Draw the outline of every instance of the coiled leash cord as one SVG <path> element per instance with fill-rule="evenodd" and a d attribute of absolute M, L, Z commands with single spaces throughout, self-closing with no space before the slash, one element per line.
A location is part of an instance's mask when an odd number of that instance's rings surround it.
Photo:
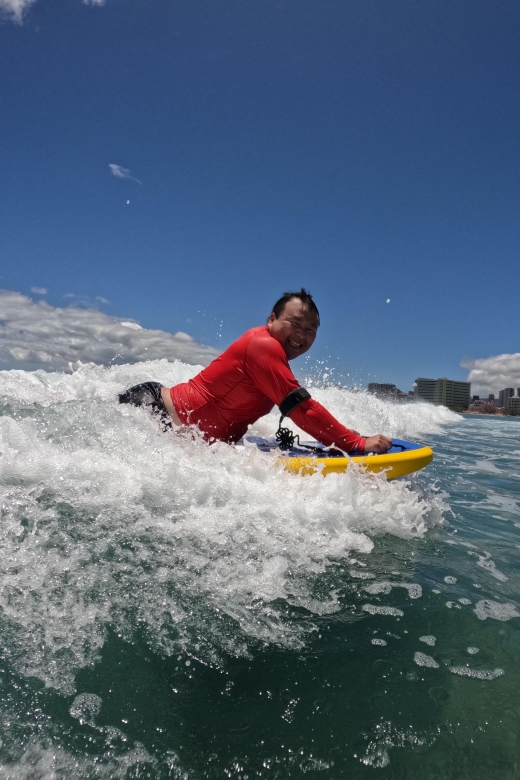
<path fill-rule="evenodd" d="M 278 429 L 274 437 L 278 443 L 281 450 L 288 450 L 294 447 L 295 443 L 299 446 L 311 450 L 317 449 L 300 444 L 299 435 L 295 434 L 287 427 L 282 427 L 283 418 L 288 416 L 293 409 L 302 402 L 311 398 L 310 394 L 305 388 L 299 387 L 290 392 L 279 405 L 281 415 Z"/>
<path fill-rule="evenodd" d="M 289 450 L 293 448 L 296 442 L 298 446 L 300 446 L 299 435 L 292 432 L 289 428 L 285 427 L 281 427 L 281 421 L 284 419 L 281 416 L 279 427 L 275 435 L 275 438 L 278 443 L 281 450 Z"/>
<path fill-rule="evenodd" d="M 301 444 L 299 439 L 299 435 L 293 433 L 288 427 L 282 427 L 283 419 L 298 405 L 302 402 L 311 398 L 310 394 L 305 388 L 299 387 L 289 393 L 283 400 L 279 406 L 281 414 L 278 430 L 276 431 L 275 438 L 281 450 L 291 450 L 297 443 L 297 446 L 317 454 L 323 454 L 323 449 L 309 445 Z M 344 456 L 343 452 L 334 448 L 327 448 L 329 456 Z M 406 450 L 407 448 L 402 445 L 395 444 L 394 446 Z"/>

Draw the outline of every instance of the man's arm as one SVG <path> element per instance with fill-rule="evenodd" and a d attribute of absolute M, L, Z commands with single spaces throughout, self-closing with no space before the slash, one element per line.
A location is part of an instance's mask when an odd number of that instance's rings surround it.
<path fill-rule="evenodd" d="M 335 446 L 348 452 L 363 452 L 367 440 L 355 431 L 347 428 L 331 415 L 325 407 L 315 400 L 311 398 L 298 405 L 289 415 L 293 422 L 314 438 L 326 446 Z"/>
<path fill-rule="evenodd" d="M 392 440 L 382 434 L 366 438 L 362 436 L 356 431 L 347 428 L 337 421 L 323 406 L 312 398 L 298 405 L 290 414 L 291 419 L 300 427 L 326 446 L 335 446 L 348 452 L 371 453 L 385 453 L 392 445 Z"/>
<path fill-rule="evenodd" d="M 337 420 L 318 402 L 313 399 L 309 399 L 299 404 L 288 416 L 308 434 L 326 446 L 334 445 L 348 452 L 384 452 L 391 447 L 391 441 L 383 436 L 366 438 L 347 428 Z M 274 404 L 279 405 L 287 395 L 300 386 L 290 368 L 282 346 L 274 339 L 252 339 L 248 349 L 245 366 L 249 378 Z M 366 449 L 368 443 L 371 449 Z"/>

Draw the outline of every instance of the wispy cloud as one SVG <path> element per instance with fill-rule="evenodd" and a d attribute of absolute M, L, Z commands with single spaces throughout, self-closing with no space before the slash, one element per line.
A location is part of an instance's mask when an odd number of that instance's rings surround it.
<path fill-rule="evenodd" d="M 121 166 L 114 164 L 109 164 L 108 168 L 109 167 L 113 175 L 118 178 L 127 179 L 135 181 L 140 184 L 141 184 L 140 180 L 133 176 L 132 175 L 130 170 Z"/>
<path fill-rule="evenodd" d="M 25 11 L 37 0 L 0 0 L 0 14 L 6 16 L 16 22 L 21 23 Z"/>
<path fill-rule="evenodd" d="M 195 365 L 207 365 L 218 353 L 216 349 L 196 343 L 188 334 L 181 332 L 173 334 L 158 330 L 144 329 L 136 322 L 111 316 L 96 309 L 83 309 L 74 305 L 64 308 L 53 307 L 44 301 L 35 302 L 28 297 L 16 292 L 0 290 L 0 369 L 20 368 L 25 369 L 45 368 L 49 370 L 67 370 L 69 363 L 79 361 L 100 364 L 121 364 L 160 359 L 178 360 Z"/>
<path fill-rule="evenodd" d="M 36 2 L 36 0 L 0 0 L 0 17 L 5 16 L 13 21 L 21 24 L 26 10 Z M 94 6 L 102 6 L 105 4 L 105 0 L 83 0 L 84 4 Z"/>
<path fill-rule="evenodd" d="M 46 288 L 34 286 L 30 288 L 32 293 L 39 295 L 46 295 L 48 290 Z"/>
<path fill-rule="evenodd" d="M 483 395 L 490 393 L 497 393 L 506 387 L 520 388 L 520 353 L 513 353 L 477 359 L 466 359 L 461 362 L 461 366 L 469 370 L 467 381 L 472 381 L 472 393 Z"/>
<path fill-rule="evenodd" d="M 63 298 L 71 300 L 71 304 L 79 308 L 98 308 L 100 304 L 106 305 L 110 303 L 109 300 L 99 295 L 92 299 L 89 295 L 70 293 L 63 294 Z"/>

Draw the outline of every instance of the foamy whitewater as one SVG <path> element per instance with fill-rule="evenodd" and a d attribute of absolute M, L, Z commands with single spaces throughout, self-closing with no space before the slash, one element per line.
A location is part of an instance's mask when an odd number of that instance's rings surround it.
<path fill-rule="evenodd" d="M 447 675 L 451 685 L 498 685 L 512 673 L 503 660 L 479 649 L 487 642 L 469 632 L 453 658 L 440 644 L 450 633 L 436 624 L 438 610 L 459 629 L 467 619 L 476 627 L 520 625 L 513 561 L 499 559 L 487 532 L 452 525 L 486 486 L 478 506 L 498 515 L 520 540 L 512 518 L 520 518 L 516 488 L 502 489 L 499 478 L 505 478 L 499 438 L 493 455 L 475 452 L 475 422 L 427 404 L 398 405 L 336 387 L 312 387 L 312 394 L 342 421 L 366 435 L 381 432 L 400 438 L 430 443 L 438 453 L 434 465 L 417 476 L 392 482 L 352 469 L 346 474 L 301 478 L 277 468 L 276 458 L 249 446 L 239 448 L 162 432 L 144 410 L 116 404 L 117 392 L 150 378 L 168 386 L 186 380 L 199 369 L 177 362 L 159 361 L 107 368 L 85 364 L 70 374 L 14 371 L 0 373 L 0 623 L 2 642 L 0 778 L 84 777 L 257 777 L 275 768 L 281 778 L 326 770 L 334 776 L 390 765 L 390 748 L 415 743 L 432 746 L 439 736 L 430 723 L 404 731 L 392 721 L 369 726 L 352 726 L 330 742 L 327 721 L 319 736 L 295 714 L 306 709 L 323 718 L 329 708 L 345 707 L 345 675 L 355 675 L 347 689 L 359 697 L 358 715 L 383 695 L 378 670 L 390 669 L 396 644 L 407 645 L 414 620 L 413 643 L 393 685 L 419 685 L 420 675 Z M 279 419 L 274 412 L 256 423 L 252 432 L 272 436 Z M 247 702 L 247 728 L 238 742 L 234 714 Z M 261 679 L 269 666 L 270 679 L 286 678 L 287 686 Z M 325 634 L 336 638 L 324 652 Z M 321 691 L 329 671 L 331 691 Z M 197 733 L 208 712 L 212 722 Z M 448 702 L 437 692 L 434 706 Z M 429 693 L 416 690 L 413 701 Z M 379 657 L 388 666 L 375 668 Z M 222 729 L 219 746 L 213 736 Z"/>

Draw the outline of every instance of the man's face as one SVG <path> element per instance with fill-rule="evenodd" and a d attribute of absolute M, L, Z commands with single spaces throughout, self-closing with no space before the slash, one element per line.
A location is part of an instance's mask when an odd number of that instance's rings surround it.
<path fill-rule="evenodd" d="M 318 317 L 304 305 L 300 299 L 294 298 L 287 302 L 278 319 L 272 312 L 269 318 L 267 326 L 270 333 L 282 345 L 289 361 L 306 353 L 315 341 L 318 327 Z"/>

